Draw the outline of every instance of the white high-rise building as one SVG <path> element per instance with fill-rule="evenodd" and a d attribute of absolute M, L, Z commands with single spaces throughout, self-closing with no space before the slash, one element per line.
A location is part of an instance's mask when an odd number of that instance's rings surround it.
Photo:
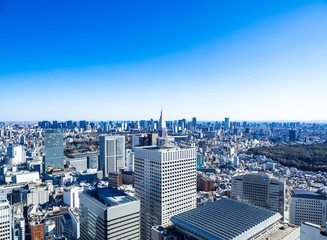
<path fill-rule="evenodd" d="M 0 239 L 3 240 L 11 240 L 12 238 L 12 225 L 13 213 L 9 203 L 8 200 L 7 200 L 4 199 L 0 200 Z"/>
<path fill-rule="evenodd" d="M 126 149 L 126 170 L 129 171 L 134 171 L 134 151 L 133 153 L 132 149 Z"/>
<path fill-rule="evenodd" d="M 196 159 L 197 155 L 196 148 L 188 147 L 181 147 L 171 144 L 167 134 L 165 123 L 161 112 L 159 124 L 159 131 L 158 146 L 154 146 L 136 147 L 134 158 L 135 166 L 134 177 L 135 197 L 141 201 L 141 240 L 147 240 L 151 239 L 151 230 L 152 226 L 163 225 L 170 222 L 170 218 L 177 214 L 190 210 L 196 207 L 196 167 L 197 163 Z"/>
<path fill-rule="evenodd" d="M 83 193 L 83 188 L 78 186 L 71 186 L 66 188 L 65 187 L 63 194 L 63 199 L 64 203 L 72 208 L 79 208 L 79 201 L 80 203 L 79 196 L 79 195 L 82 191 Z"/>
<path fill-rule="evenodd" d="M 125 167 L 125 136 L 117 136 L 101 135 L 100 138 L 100 154 L 99 169 L 103 171 L 104 176 L 108 177 L 109 172 L 119 172 L 120 169 L 124 169 Z"/>
<path fill-rule="evenodd" d="M 25 158 L 26 160 L 25 152 L 22 146 L 9 146 L 7 152 L 7 159 L 6 163 L 12 165 L 18 165 L 26 162 Z"/>

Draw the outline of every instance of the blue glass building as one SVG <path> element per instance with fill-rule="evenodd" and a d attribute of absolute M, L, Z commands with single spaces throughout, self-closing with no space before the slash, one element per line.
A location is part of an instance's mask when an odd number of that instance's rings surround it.
<path fill-rule="evenodd" d="M 48 130 L 44 130 L 44 144 L 45 148 L 44 163 L 44 169 L 45 173 L 47 171 L 49 167 L 54 168 L 60 168 L 60 169 L 64 168 L 64 158 L 63 137 L 63 130 L 61 129 L 46 129 Z"/>

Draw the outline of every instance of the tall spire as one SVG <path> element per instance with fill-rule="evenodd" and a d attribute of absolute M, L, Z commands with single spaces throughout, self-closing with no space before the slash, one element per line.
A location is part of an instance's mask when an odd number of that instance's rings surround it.
<path fill-rule="evenodd" d="M 167 137 L 167 134 L 166 123 L 163 116 L 163 108 L 161 108 L 161 112 L 159 122 L 159 137 Z"/>

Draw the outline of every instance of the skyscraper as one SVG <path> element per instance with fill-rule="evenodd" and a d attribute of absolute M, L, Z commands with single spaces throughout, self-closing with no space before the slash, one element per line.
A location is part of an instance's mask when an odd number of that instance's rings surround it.
<path fill-rule="evenodd" d="M 158 138 L 158 146 L 135 147 L 135 174 L 134 179 L 135 195 L 141 202 L 141 239 L 146 240 L 151 239 L 151 227 L 153 226 L 166 224 L 170 222 L 170 218 L 175 215 L 196 207 L 196 158 L 197 154 L 195 148 L 183 148 L 170 144 L 166 134 L 162 135 L 166 137 Z M 161 113 L 161 120 L 163 118 Z"/>
<path fill-rule="evenodd" d="M 267 209 L 272 211 L 279 212 L 284 217 L 285 201 L 285 179 L 283 178 L 272 176 L 274 175 L 270 173 L 252 172 L 247 172 L 249 173 L 237 174 L 232 177 L 232 198 L 236 200 L 244 202 Z"/>
<path fill-rule="evenodd" d="M 229 117 L 225 117 L 225 122 L 224 123 L 226 131 L 228 129 L 230 129 L 230 118 Z"/>
<path fill-rule="evenodd" d="M 192 127 L 195 128 L 196 128 L 197 122 L 197 121 L 196 117 L 193 117 L 192 120 Z"/>
<path fill-rule="evenodd" d="M 99 169 L 103 171 L 104 175 L 104 176 L 108 177 L 109 172 L 119 172 L 120 169 L 124 169 L 125 167 L 125 136 L 117 136 L 101 135 L 100 138 L 100 154 Z"/>
<path fill-rule="evenodd" d="M 0 202 L 0 239 L 3 240 L 11 240 L 12 238 L 12 233 L 13 215 L 12 208 L 11 208 L 9 203 L 8 200 L 4 199 L 1 199 Z"/>
<path fill-rule="evenodd" d="M 159 121 L 159 137 L 167 137 L 167 134 L 166 123 L 163 116 L 163 110 L 161 110 L 161 113 Z"/>
<path fill-rule="evenodd" d="M 292 129 L 293 130 L 289 130 L 289 141 L 296 141 L 296 130 Z"/>
<path fill-rule="evenodd" d="M 45 136 L 44 144 L 45 148 L 44 165 L 44 171 L 48 171 L 48 167 L 56 168 L 60 168 L 60 169 L 64 168 L 64 159 L 63 138 L 63 133 L 62 129 L 48 129 L 44 131 L 44 138 Z"/>
<path fill-rule="evenodd" d="M 140 201 L 127 195 L 123 192 L 108 186 L 107 188 L 101 188 L 91 191 L 80 193 L 80 240 L 111 240 L 115 239 L 118 240 L 123 239 L 140 240 Z"/>

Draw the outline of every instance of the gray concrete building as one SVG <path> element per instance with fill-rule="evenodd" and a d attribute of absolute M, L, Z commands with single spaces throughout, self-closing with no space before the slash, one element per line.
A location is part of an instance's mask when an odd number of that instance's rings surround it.
<path fill-rule="evenodd" d="M 123 240 L 125 239 L 140 240 L 140 201 L 134 198 L 129 196 L 123 192 L 111 187 L 107 187 L 105 188 L 99 188 L 95 190 L 84 192 L 80 194 L 80 234 L 81 240 L 93 240 L 97 239 L 106 240 Z"/>
<path fill-rule="evenodd" d="M 100 154 L 99 169 L 103 171 L 105 177 L 108 177 L 109 172 L 119 172 L 120 169 L 124 169 L 125 167 L 125 136 L 116 136 L 102 135 L 98 138 L 100 138 Z"/>
<path fill-rule="evenodd" d="M 232 188 L 231 197 L 236 200 L 247 203 L 280 213 L 284 218 L 285 202 L 285 179 L 283 178 L 277 177 L 270 173 L 256 172 L 248 172 L 246 173 L 237 174 L 232 177 Z"/>
<path fill-rule="evenodd" d="M 327 202 L 327 197 L 319 193 L 314 192 L 310 191 L 300 190 L 294 190 L 290 192 L 291 199 L 290 200 L 289 214 L 290 218 L 290 223 L 295 225 L 300 226 L 303 221 L 309 222 L 315 224 L 325 226 L 327 220 L 326 216 Z"/>
<path fill-rule="evenodd" d="M 81 153 L 75 154 L 74 153 L 73 158 L 81 158 L 86 157 L 87 159 L 87 168 L 90 169 L 98 169 L 99 161 L 99 152 L 83 152 L 85 153 Z"/>

